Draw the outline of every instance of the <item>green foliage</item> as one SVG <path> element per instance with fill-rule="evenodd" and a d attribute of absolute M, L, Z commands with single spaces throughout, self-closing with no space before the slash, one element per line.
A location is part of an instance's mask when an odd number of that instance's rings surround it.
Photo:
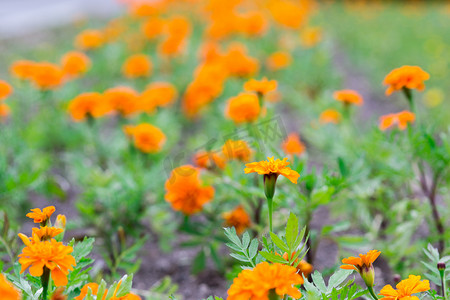
<path fill-rule="evenodd" d="M 225 243 L 230 249 L 234 250 L 234 253 L 230 253 L 230 256 L 244 263 L 243 267 L 250 267 L 248 266 L 254 267 L 257 259 L 256 256 L 258 252 L 258 248 L 259 244 L 256 238 L 250 240 L 250 236 L 248 232 L 245 232 L 242 237 L 242 240 L 237 236 L 235 228 L 231 227 L 232 228 L 225 228 L 225 234 L 232 243 Z"/>

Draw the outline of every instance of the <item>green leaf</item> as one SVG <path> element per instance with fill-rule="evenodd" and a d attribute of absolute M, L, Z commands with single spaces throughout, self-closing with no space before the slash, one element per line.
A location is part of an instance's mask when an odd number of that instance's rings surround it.
<path fill-rule="evenodd" d="M 249 253 L 249 257 L 253 259 L 256 256 L 259 244 L 257 239 L 256 238 L 252 240 L 248 249 Z"/>
<path fill-rule="evenodd" d="M 260 251 L 259 253 L 267 260 L 271 262 L 286 264 L 287 262 L 281 256 L 277 255 L 264 251 Z"/>
<path fill-rule="evenodd" d="M 321 273 L 320 272 L 316 270 L 311 276 L 312 279 L 315 285 L 321 292 L 322 293 L 327 293 L 327 288 Z"/>
<path fill-rule="evenodd" d="M 290 250 L 286 252 L 292 253 L 295 249 L 294 246 L 298 235 L 299 229 L 299 225 L 298 218 L 291 212 L 287 222 L 286 229 L 286 242 L 289 249 Z"/>
<path fill-rule="evenodd" d="M 343 282 L 347 279 L 349 275 L 353 273 L 353 270 L 350 270 L 340 269 L 334 273 L 330 278 L 328 284 L 328 288 L 327 292 L 329 293 L 334 288 L 336 288 Z"/>
<path fill-rule="evenodd" d="M 247 231 L 243 234 L 242 239 L 242 248 L 243 248 L 247 249 L 249 245 L 250 241 L 250 237 L 248 232 Z"/>
<path fill-rule="evenodd" d="M 227 236 L 230 241 L 239 247 L 242 248 L 242 244 L 239 238 L 236 233 L 236 231 L 234 227 L 230 227 L 232 228 L 224 228 L 226 236 Z"/>
<path fill-rule="evenodd" d="M 193 260 L 192 271 L 195 274 L 197 274 L 205 268 L 206 262 L 206 256 L 204 250 L 202 249 Z"/>
<path fill-rule="evenodd" d="M 312 207 L 315 208 L 321 205 L 325 205 L 329 203 L 333 194 L 334 194 L 335 188 L 333 187 L 323 186 L 322 188 L 318 190 L 314 190 L 311 196 Z"/>
<path fill-rule="evenodd" d="M 270 232 L 270 236 L 275 245 L 279 248 L 284 252 L 289 252 L 288 246 L 275 234 L 272 232 Z"/>

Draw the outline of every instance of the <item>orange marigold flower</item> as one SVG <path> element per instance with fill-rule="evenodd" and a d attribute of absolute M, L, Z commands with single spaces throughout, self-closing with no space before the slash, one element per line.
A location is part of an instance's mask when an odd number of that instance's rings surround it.
<path fill-rule="evenodd" d="M 329 123 L 333 123 L 335 124 L 339 123 L 342 118 L 341 114 L 337 111 L 333 109 L 327 109 L 320 114 L 319 121 L 323 124 Z"/>
<path fill-rule="evenodd" d="M 403 280 L 396 285 L 396 291 L 391 285 L 387 285 L 382 288 L 379 294 L 384 297 L 380 299 L 386 300 L 420 300 L 417 296 L 412 295 L 414 294 L 427 291 L 431 288 L 428 280 L 420 280 L 421 276 L 409 275 L 408 279 Z"/>
<path fill-rule="evenodd" d="M 403 66 L 393 70 L 385 77 L 383 84 L 388 85 L 388 89 L 386 91 L 386 95 L 390 95 L 394 92 L 398 90 L 405 89 L 416 89 L 422 92 L 425 88 L 424 82 L 430 78 L 430 75 L 418 66 Z"/>
<path fill-rule="evenodd" d="M 243 44 L 239 43 L 232 43 L 229 47 L 227 52 L 224 57 L 224 62 L 228 69 L 230 74 L 234 76 L 238 76 L 242 77 L 249 76 L 256 73 L 259 69 L 259 62 L 254 58 L 247 55 L 247 48 Z"/>
<path fill-rule="evenodd" d="M 354 270 L 358 271 L 364 281 L 368 287 L 372 287 L 374 282 L 374 273 L 373 262 L 377 259 L 381 252 L 377 250 L 371 250 L 366 254 L 359 254 L 359 257 L 351 257 L 342 259 L 342 263 L 345 264 L 340 267 L 341 269 Z"/>
<path fill-rule="evenodd" d="M 296 184 L 299 177 L 300 177 L 299 173 L 287 167 L 290 164 L 285 157 L 283 160 L 278 159 L 274 160 L 274 157 L 267 157 L 268 161 L 264 161 L 249 163 L 245 165 L 246 167 L 244 170 L 245 174 L 252 173 L 256 173 L 262 175 L 271 175 L 273 174 L 277 176 L 281 175 L 289 179 L 291 182 Z"/>
<path fill-rule="evenodd" d="M 245 91 L 254 92 L 261 95 L 265 95 L 269 92 L 274 91 L 277 89 L 277 81 L 275 80 L 270 80 L 270 81 L 265 77 L 264 76 L 261 80 L 251 79 L 244 84 L 244 89 Z"/>
<path fill-rule="evenodd" d="M 75 46 L 80 49 L 85 50 L 91 50 L 96 49 L 100 47 L 104 44 L 105 40 L 103 33 L 99 30 L 95 30 L 89 29 L 91 30 L 85 30 L 78 34 L 75 40 Z"/>
<path fill-rule="evenodd" d="M 277 0 L 268 1 L 268 7 L 271 14 L 275 21 L 281 25 L 289 28 L 296 29 L 300 28 L 306 20 L 307 14 L 308 11 L 299 3 L 301 1 Z"/>
<path fill-rule="evenodd" d="M 196 165 L 201 168 L 208 169 L 213 169 L 216 167 L 221 168 L 219 169 L 224 169 L 226 164 L 225 160 L 221 155 L 216 153 L 217 152 L 209 151 L 200 151 L 195 154 L 193 159 L 195 164 Z"/>
<path fill-rule="evenodd" d="M 72 117 L 76 121 L 81 121 L 88 117 L 98 118 L 103 116 L 112 110 L 109 102 L 107 100 L 102 94 L 94 92 L 89 92 L 87 93 L 83 93 L 79 95 L 70 101 L 68 108 L 68 110 Z"/>
<path fill-rule="evenodd" d="M 160 152 L 162 148 L 166 141 L 166 137 L 164 133 L 157 127 L 147 123 L 142 123 L 136 126 L 127 126 L 124 128 L 124 132 L 131 137 L 136 148 L 145 153 L 155 153 Z"/>
<path fill-rule="evenodd" d="M 63 229 L 54 227 L 43 226 L 39 228 L 32 228 L 32 234 L 38 236 L 40 240 L 49 240 L 55 237 L 64 231 Z"/>
<path fill-rule="evenodd" d="M 295 299 L 301 298 L 301 292 L 296 288 L 294 286 L 303 282 L 301 276 L 297 273 L 297 269 L 291 266 L 278 263 L 270 264 L 266 262 L 262 262 L 252 269 L 243 270 L 233 281 L 233 283 L 228 291 L 228 300 L 255 299 L 269 299 L 269 294 L 274 293 L 279 296 L 288 295 Z"/>
<path fill-rule="evenodd" d="M 118 87 L 110 88 L 103 93 L 112 109 L 120 113 L 123 117 L 129 116 L 139 111 L 140 107 L 139 102 L 139 94 L 133 89 L 129 87 L 123 86 Z"/>
<path fill-rule="evenodd" d="M 0 103 L 0 122 L 2 119 L 6 119 L 10 114 L 10 109 L 8 105 L 4 103 Z"/>
<path fill-rule="evenodd" d="M 174 169 L 171 173 L 170 178 L 166 181 L 165 186 L 166 191 L 165 200 L 171 204 L 173 209 L 177 211 L 180 211 L 186 215 L 191 215 L 202 210 L 203 205 L 211 201 L 214 196 L 214 188 L 211 186 L 203 186 L 200 177 L 200 170 L 190 165 L 185 165 Z"/>
<path fill-rule="evenodd" d="M 308 277 L 312 272 L 314 268 L 313 267 L 313 266 L 304 260 L 301 260 L 300 263 L 298 257 L 292 264 L 292 266 L 298 265 L 296 267 L 299 272 L 297 272 L 301 275 L 303 275 L 306 277 Z M 282 255 L 283 259 L 284 259 L 289 262 L 289 256 L 287 252 L 286 252 Z M 292 257 L 294 256 L 296 252 L 293 252 L 291 256 Z M 302 283 L 300 284 L 303 284 L 303 276 L 302 277 Z M 278 253 L 275 254 L 279 255 Z"/>
<path fill-rule="evenodd" d="M 166 30 L 168 34 L 164 41 L 159 45 L 158 50 L 160 55 L 167 56 L 173 56 L 178 54 L 182 52 L 186 43 L 187 38 L 192 30 L 192 25 L 186 17 L 182 16 L 174 16 L 166 21 Z"/>
<path fill-rule="evenodd" d="M 136 17 L 148 17 L 160 14 L 162 12 L 163 12 L 167 5 L 165 0 L 151 1 L 147 1 L 143 0 L 145 1 L 136 1 L 132 2 L 132 4 L 130 8 L 130 15 Z"/>
<path fill-rule="evenodd" d="M 257 94 L 251 93 L 241 93 L 237 96 L 229 99 L 227 105 L 225 113 L 227 117 L 234 121 L 236 123 L 252 122 L 257 120 L 261 112 L 261 108 Z"/>
<path fill-rule="evenodd" d="M 62 69 L 65 74 L 71 76 L 78 76 L 84 73 L 89 69 L 91 65 L 91 61 L 87 55 L 81 52 L 77 51 L 72 51 L 67 53 L 62 57 L 61 62 Z"/>
<path fill-rule="evenodd" d="M 257 36 L 261 35 L 266 31 L 268 23 L 263 13 L 256 11 L 252 11 L 237 15 L 235 19 L 235 23 L 236 31 L 244 34 L 250 36 Z"/>
<path fill-rule="evenodd" d="M 21 299 L 21 295 L 19 291 L 15 288 L 13 284 L 8 281 L 4 275 L 0 273 L 0 295 L 2 296 L 2 300 L 19 300 Z"/>
<path fill-rule="evenodd" d="M 140 100 L 141 108 L 144 112 L 151 113 L 158 107 L 167 107 L 173 103 L 177 97 L 178 93 L 176 89 L 172 84 L 165 82 L 154 82 L 149 85 L 146 88 L 141 94 Z"/>
<path fill-rule="evenodd" d="M 231 139 L 226 141 L 222 148 L 222 151 L 224 155 L 228 160 L 232 160 L 235 159 L 244 162 L 249 162 L 252 154 L 252 150 L 248 145 L 246 141 L 242 140 L 231 140 Z"/>
<path fill-rule="evenodd" d="M 16 77 L 23 80 L 25 79 L 29 79 L 31 78 L 33 69 L 36 64 L 35 62 L 27 60 L 18 60 L 13 63 L 10 68 L 10 72 Z"/>
<path fill-rule="evenodd" d="M 96 283 L 89 283 L 87 284 L 86 284 L 82 287 L 80 295 L 74 298 L 74 300 L 83 300 L 86 296 L 88 292 L 88 289 L 91 289 L 92 293 L 92 295 L 97 296 L 98 292 L 99 285 Z M 111 300 L 138 300 L 142 299 L 138 296 L 132 293 L 130 293 L 126 295 L 119 298 L 115 297 L 117 293 L 119 286 L 120 288 L 121 280 L 116 288 L 115 292 L 112 297 Z M 109 289 L 105 289 L 105 291 L 103 295 L 102 300 L 105 300 Z"/>
<path fill-rule="evenodd" d="M 273 53 L 267 58 L 266 63 L 267 67 L 272 71 L 275 71 L 287 68 L 291 63 L 292 59 L 291 55 L 287 52 L 283 51 L 279 51 L 274 53 Z"/>
<path fill-rule="evenodd" d="M 380 130 L 384 131 L 391 127 L 395 125 L 397 125 L 400 130 L 404 130 L 408 127 L 408 123 L 414 123 L 415 119 L 415 114 L 411 112 L 407 111 L 403 111 L 398 113 L 385 115 L 380 117 L 380 122 L 379 126 Z"/>
<path fill-rule="evenodd" d="M 353 90 L 347 89 L 343 90 L 341 90 L 333 92 L 333 96 L 335 100 L 340 101 L 347 105 L 351 105 L 351 104 L 359 106 L 363 104 L 363 99 L 361 95 L 357 92 Z"/>
<path fill-rule="evenodd" d="M 228 227 L 234 227 L 236 230 L 237 234 L 242 234 L 245 230 L 251 226 L 251 221 L 250 217 L 245 210 L 242 205 L 238 205 L 234 210 L 227 212 L 223 213 L 222 216 L 225 221 L 225 226 Z"/>
<path fill-rule="evenodd" d="M 316 45 L 322 40 L 322 29 L 319 27 L 310 27 L 305 29 L 301 32 L 300 37 L 301 43 L 303 47 L 308 48 L 314 47 Z"/>
<path fill-rule="evenodd" d="M 146 77 L 150 76 L 152 69 L 152 63 L 147 55 L 143 54 L 134 54 L 128 58 L 125 62 L 122 67 L 122 72 L 125 77 L 130 78 Z"/>
<path fill-rule="evenodd" d="M 43 210 L 39 209 L 40 208 L 31 209 L 31 212 L 26 215 L 28 217 L 34 220 L 34 223 L 42 223 L 40 224 L 47 222 L 47 221 L 55 211 L 55 207 L 53 206 L 50 206 L 43 208 Z"/>
<path fill-rule="evenodd" d="M 5 81 L 1 80 L 0 81 L 0 101 L 6 99 L 13 91 L 13 89 L 10 84 Z"/>
<path fill-rule="evenodd" d="M 60 86 L 63 82 L 64 77 L 64 73 L 61 68 L 57 65 L 51 63 L 45 62 L 37 63 L 31 68 L 31 75 L 30 79 L 36 86 L 38 88 L 42 90 L 51 90 L 56 88 Z"/>
<path fill-rule="evenodd" d="M 2 296 L 2 300 L 19 300 L 21 299 L 21 295 L 18 290 L 14 287 L 14 285 L 9 282 L 4 275 L 0 273 L 0 295 Z"/>
<path fill-rule="evenodd" d="M 305 146 L 301 141 L 299 135 L 296 133 L 291 133 L 287 138 L 282 144 L 281 146 L 283 150 L 286 154 L 295 155 L 301 155 L 306 150 Z"/>
<path fill-rule="evenodd" d="M 161 18 L 155 17 L 151 17 L 142 25 L 141 30 L 145 36 L 149 39 L 154 39 L 162 34 L 163 32 L 164 27 L 165 23 Z"/>
<path fill-rule="evenodd" d="M 72 247 L 63 245 L 63 244 L 53 239 L 49 241 L 32 242 L 24 240 L 26 247 L 24 248 L 19 256 L 19 263 L 22 265 L 21 274 L 28 268 L 31 275 L 37 277 L 41 276 L 45 267 L 49 269 L 51 273 L 51 276 L 56 286 L 66 286 L 68 281 L 67 277 L 69 270 L 73 270 L 73 268 L 76 264 L 74 257 L 70 254 L 74 251 Z"/>

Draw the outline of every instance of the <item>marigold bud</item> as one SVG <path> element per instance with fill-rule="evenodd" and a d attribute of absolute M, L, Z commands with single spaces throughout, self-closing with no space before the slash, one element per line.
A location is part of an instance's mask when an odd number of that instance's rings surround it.
<path fill-rule="evenodd" d="M 55 227 L 60 228 L 65 230 L 66 226 L 66 216 L 61 214 L 60 213 L 57 217 L 55 224 Z"/>
<path fill-rule="evenodd" d="M 367 287 L 373 287 L 374 283 L 374 279 L 375 275 L 374 269 L 372 264 L 369 265 L 371 266 L 363 266 L 361 269 L 360 274 L 365 283 Z"/>
<path fill-rule="evenodd" d="M 276 186 L 276 182 L 278 175 L 277 173 L 271 173 L 267 174 L 264 174 L 264 188 L 265 194 L 268 199 L 273 199 L 273 198 L 275 191 Z"/>

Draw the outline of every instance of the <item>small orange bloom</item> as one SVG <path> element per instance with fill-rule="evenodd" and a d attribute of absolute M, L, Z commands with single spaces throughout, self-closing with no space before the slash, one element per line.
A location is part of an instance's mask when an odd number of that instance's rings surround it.
<path fill-rule="evenodd" d="M 300 4 L 300 1 L 278 0 L 272 0 L 268 2 L 268 7 L 271 14 L 275 21 L 281 25 L 293 29 L 298 29 L 303 25 L 306 20 L 307 14 L 308 11 Z"/>
<path fill-rule="evenodd" d="M 299 135 L 295 133 L 291 133 L 287 138 L 282 144 L 281 146 L 283 150 L 286 154 L 295 155 L 301 155 L 306 150 L 305 146 L 301 141 Z"/>
<path fill-rule="evenodd" d="M 228 291 L 228 300 L 258 299 L 259 300 L 269 299 L 269 293 L 273 291 L 280 296 L 288 295 L 295 299 L 301 298 L 301 292 L 294 286 L 303 283 L 301 276 L 297 273 L 297 269 L 291 266 L 278 263 L 270 264 L 266 262 L 262 262 L 252 269 L 244 269 L 233 281 L 233 283 Z"/>
<path fill-rule="evenodd" d="M 2 296 L 2 300 L 20 300 L 21 296 L 19 292 L 14 286 L 14 285 L 9 282 L 4 275 L 0 273 L 0 295 Z"/>
<path fill-rule="evenodd" d="M 177 211 L 180 211 L 186 215 L 191 215 L 202 210 L 203 205 L 211 201 L 214 196 L 214 188 L 211 186 L 203 186 L 200 177 L 200 170 L 189 165 L 185 165 L 174 169 L 171 173 L 170 178 L 166 181 L 165 186 L 166 189 L 165 200 L 171 204 L 173 209 Z"/>
<path fill-rule="evenodd" d="M 333 109 L 327 109 L 320 114 L 319 120 L 322 124 L 331 123 L 338 124 L 342 118 L 341 114 L 337 111 Z"/>
<path fill-rule="evenodd" d="M 13 89 L 10 84 L 5 81 L 1 80 L 0 81 L 0 101 L 6 99 L 13 91 Z"/>
<path fill-rule="evenodd" d="M 249 163 L 245 165 L 246 167 L 244 170 L 245 174 L 252 173 L 256 173 L 262 175 L 269 175 L 273 174 L 277 176 L 281 175 L 289 179 L 291 182 L 296 184 L 299 177 L 300 177 L 299 173 L 287 167 L 291 163 L 287 161 L 287 158 L 274 160 L 274 157 L 268 157 L 268 161 L 264 161 Z"/>
<path fill-rule="evenodd" d="M 247 49 L 243 44 L 239 43 L 232 43 L 228 48 L 228 50 L 224 57 L 224 62 L 228 69 L 230 75 L 241 77 L 249 76 L 258 72 L 259 68 L 259 62 L 255 58 L 248 56 Z"/>
<path fill-rule="evenodd" d="M 68 108 L 68 110 L 72 117 L 76 121 L 81 121 L 88 117 L 98 118 L 103 116 L 112 110 L 109 102 L 107 100 L 102 94 L 94 92 L 89 92 L 87 93 L 83 93 L 79 95 L 70 101 Z"/>
<path fill-rule="evenodd" d="M 50 90 L 55 89 L 60 86 L 63 82 L 64 77 L 64 73 L 61 68 L 57 65 L 51 63 L 45 62 L 35 63 L 31 70 L 31 76 L 29 79 L 34 83 L 36 87 L 42 90 Z"/>
<path fill-rule="evenodd" d="M 246 141 L 242 140 L 233 140 L 229 139 L 231 140 L 227 140 L 222 148 L 222 151 L 226 158 L 226 159 L 231 160 L 235 159 L 244 162 L 248 162 L 250 159 L 252 154 L 252 150 L 251 149 L 248 145 Z"/>
<path fill-rule="evenodd" d="M 246 13 L 240 14 L 235 17 L 235 22 L 236 31 L 244 34 L 248 36 L 259 36 L 263 34 L 266 30 L 268 26 L 268 22 L 262 13 L 257 11 L 251 11 Z"/>
<path fill-rule="evenodd" d="M 181 53 L 183 51 L 189 35 L 192 30 L 192 26 L 190 22 L 186 17 L 182 16 L 174 16 L 166 21 L 166 30 L 168 34 L 164 41 L 160 44 L 158 48 L 158 52 L 163 56 L 174 56 Z"/>
<path fill-rule="evenodd" d="M 248 228 L 251 226 L 251 222 L 250 217 L 245 210 L 242 205 L 238 205 L 233 211 L 225 212 L 222 216 L 225 221 L 225 226 L 228 227 L 233 227 L 236 229 L 236 233 L 240 235 L 241 234 Z"/>
<path fill-rule="evenodd" d="M 22 265 L 21 274 L 28 268 L 31 275 L 37 277 L 41 277 L 45 266 L 50 270 L 52 278 L 56 286 L 66 286 L 68 281 L 67 277 L 69 270 L 73 270 L 73 268 L 76 264 L 74 257 L 70 254 L 74 251 L 72 247 L 63 245 L 61 242 L 57 242 L 56 240 L 33 242 L 23 239 L 26 245 L 19 257 L 19 263 Z"/>
<path fill-rule="evenodd" d="M 424 82 L 430 78 L 430 75 L 418 66 L 402 66 L 402 67 L 392 70 L 385 78 L 383 83 L 389 87 L 386 91 L 386 95 L 390 95 L 394 92 L 405 88 L 408 89 L 416 89 L 422 92 L 425 88 Z"/>
<path fill-rule="evenodd" d="M 75 77 L 80 75 L 86 72 L 90 67 L 91 61 L 87 55 L 81 52 L 77 51 L 72 51 L 67 53 L 62 57 L 61 62 L 63 72 L 67 75 Z"/>
<path fill-rule="evenodd" d="M 0 121 L 2 121 L 2 120 L 7 118 L 10 114 L 10 108 L 7 104 L 3 103 L 0 103 Z"/>
<path fill-rule="evenodd" d="M 139 100 L 139 94 L 133 89 L 129 87 L 123 86 L 111 88 L 104 92 L 104 96 L 105 96 L 111 108 L 119 113 L 125 117 L 129 116 L 139 111 L 140 107 Z"/>
<path fill-rule="evenodd" d="M 96 283 L 89 283 L 85 285 L 84 285 L 79 296 L 75 297 L 74 300 L 83 300 L 86 296 L 88 292 L 88 289 L 91 289 L 92 293 L 92 295 L 97 296 L 98 292 L 99 285 Z M 114 292 L 112 296 L 111 300 L 140 300 L 142 299 L 138 296 L 132 293 L 130 293 L 124 296 L 118 298 L 116 295 L 121 284 L 120 280 L 119 283 Z M 102 299 L 103 300 L 105 300 L 109 289 L 105 289 Z"/>
<path fill-rule="evenodd" d="M 149 85 L 146 88 L 141 94 L 140 100 L 141 108 L 144 112 L 151 113 L 158 107 L 167 107 L 173 103 L 177 97 L 178 94 L 176 88 L 172 84 L 165 82 L 154 82 Z"/>
<path fill-rule="evenodd" d="M 260 115 L 261 111 L 259 100 L 257 95 L 253 93 L 241 93 L 237 96 L 229 99 L 227 105 L 225 113 L 227 117 L 234 121 L 236 123 L 252 122 L 258 119 Z"/>
<path fill-rule="evenodd" d="M 333 97 L 338 101 L 340 101 L 347 105 L 351 105 L 351 104 L 359 106 L 363 104 L 363 99 L 361 95 L 357 92 L 353 90 L 347 89 L 345 90 L 340 90 L 333 93 Z"/>
<path fill-rule="evenodd" d="M 152 69 L 152 64 L 149 58 L 144 54 L 136 54 L 129 57 L 125 62 L 122 67 L 122 72 L 125 77 L 129 78 L 133 78 L 146 77 L 150 76 Z"/>
<path fill-rule="evenodd" d="M 428 280 L 420 280 L 421 276 L 409 275 L 408 279 L 403 280 L 396 285 L 397 290 L 393 289 L 391 285 L 387 285 L 382 288 L 379 295 L 384 296 L 381 300 L 419 300 L 418 296 L 412 296 L 414 294 L 427 291 L 431 288 Z"/>
<path fill-rule="evenodd" d="M 384 131 L 391 127 L 395 125 L 397 125 L 400 130 L 404 130 L 408 127 L 408 123 L 414 123 L 415 119 L 415 114 L 411 112 L 407 111 L 403 111 L 398 113 L 385 115 L 380 117 L 380 122 L 379 126 L 380 130 Z"/>
<path fill-rule="evenodd" d="M 54 227 L 42 226 L 44 227 L 36 228 L 32 228 L 32 233 L 33 237 L 35 234 L 41 241 L 48 240 L 49 240 L 55 237 L 64 231 L 63 229 Z"/>
<path fill-rule="evenodd" d="M 34 220 L 34 223 L 43 223 L 47 222 L 47 221 L 55 211 L 55 207 L 53 206 L 49 206 L 44 208 L 42 209 L 44 210 L 38 209 L 40 208 L 31 209 L 31 212 L 26 215 L 28 217 Z"/>
<path fill-rule="evenodd" d="M 245 91 L 254 92 L 261 95 L 265 95 L 269 92 L 275 91 L 277 88 L 277 81 L 275 80 L 270 80 L 270 81 L 265 77 L 264 77 L 260 80 L 251 79 L 244 84 L 244 89 Z"/>
<path fill-rule="evenodd" d="M 340 267 L 341 269 L 354 270 L 358 271 L 364 281 L 368 287 L 372 287 L 374 283 L 374 273 L 373 262 L 377 259 L 381 252 L 377 250 L 372 250 L 365 254 L 359 254 L 359 257 L 351 257 L 342 259 L 342 263 L 345 264 Z"/>
<path fill-rule="evenodd" d="M 164 27 L 165 23 L 161 18 L 155 17 L 151 17 L 142 25 L 141 30 L 146 37 L 151 40 L 156 38 L 162 34 L 163 32 Z"/>
<path fill-rule="evenodd" d="M 80 33 L 77 36 L 75 40 L 75 46 L 78 48 L 82 50 L 92 50 L 96 49 L 100 47 L 104 44 L 105 40 L 103 33 L 99 30 L 85 30 Z"/>
<path fill-rule="evenodd" d="M 305 276 L 307 278 L 312 272 L 314 268 L 313 267 L 313 266 L 304 260 L 301 260 L 299 263 L 298 257 L 292 264 L 292 266 L 298 265 L 296 267 L 299 272 L 298 273 Z M 283 258 L 284 259 L 289 262 L 289 258 L 288 253 L 285 252 L 282 256 Z M 295 256 L 295 252 L 293 252 L 291 257 Z M 303 280 L 302 281 L 302 285 L 303 284 Z M 277 255 L 279 254 L 277 253 L 276 253 Z M 302 278 L 303 279 L 303 276 L 302 277 Z"/>
<path fill-rule="evenodd" d="M 130 15 L 136 17 L 149 17 L 157 15 L 163 12 L 166 7 L 166 2 L 168 2 L 164 0 L 152 1 L 147 1 L 143 0 L 145 1 L 133 1 L 131 6 L 130 9 Z"/>
<path fill-rule="evenodd" d="M 136 126 L 126 126 L 123 131 L 130 137 L 131 137 L 136 148 L 145 153 L 155 153 L 160 152 L 162 148 L 166 141 L 166 137 L 164 133 L 157 127 L 147 123 L 142 123 Z"/>
<path fill-rule="evenodd" d="M 217 167 L 221 169 L 224 169 L 226 164 L 225 159 L 220 155 L 212 151 L 200 151 L 195 154 L 193 159 L 195 164 L 196 165 L 201 168 L 208 169 L 213 169 Z"/>
<path fill-rule="evenodd" d="M 23 80 L 25 79 L 29 79 L 31 78 L 33 69 L 36 64 L 35 62 L 27 60 L 18 60 L 13 63 L 10 68 L 10 72 L 16 77 Z"/>
<path fill-rule="evenodd" d="M 282 51 L 278 51 L 278 52 L 273 53 L 267 58 L 266 63 L 267 67 L 272 71 L 275 71 L 287 68 L 291 63 L 292 59 L 291 55 L 287 52 Z"/>
<path fill-rule="evenodd" d="M 302 46 L 306 48 L 310 48 L 316 46 L 322 39 L 322 29 L 319 27 L 310 27 L 303 30 L 300 35 L 301 42 Z"/>

